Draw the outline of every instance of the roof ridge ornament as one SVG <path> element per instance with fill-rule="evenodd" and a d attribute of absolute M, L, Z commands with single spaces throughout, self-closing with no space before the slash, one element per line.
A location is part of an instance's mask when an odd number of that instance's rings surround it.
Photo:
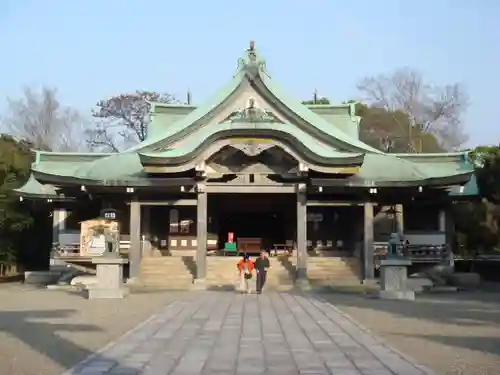
<path fill-rule="evenodd" d="M 251 40 L 249 43 L 249 46 L 246 50 L 244 55 L 238 59 L 238 63 L 236 75 L 243 71 L 245 72 L 248 78 L 252 80 L 259 76 L 260 73 L 264 73 L 266 75 L 270 78 L 269 72 L 267 72 L 265 60 L 262 56 L 259 55 L 255 47 L 255 41 Z"/>

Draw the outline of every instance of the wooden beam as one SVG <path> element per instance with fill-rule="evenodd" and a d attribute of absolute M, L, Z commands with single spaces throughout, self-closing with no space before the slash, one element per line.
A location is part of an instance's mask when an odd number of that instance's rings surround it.
<path fill-rule="evenodd" d="M 139 201 L 140 206 L 196 206 L 197 204 L 197 200 L 195 199 L 180 199 L 176 200 L 172 200 L 144 201 Z M 131 203 L 127 202 L 128 206 Z"/>
<path fill-rule="evenodd" d="M 364 206 L 364 203 L 353 202 L 345 201 L 307 201 L 307 206 L 313 207 L 334 206 Z"/>
<path fill-rule="evenodd" d="M 216 185 L 211 185 L 207 184 L 205 188 L 207 193 L 247 193 L 251 194 L 270 193 L 295 193 L 296 189 L 295 184 L 283 185 L 243 185 L 228 185 L 224 184 Z"/>

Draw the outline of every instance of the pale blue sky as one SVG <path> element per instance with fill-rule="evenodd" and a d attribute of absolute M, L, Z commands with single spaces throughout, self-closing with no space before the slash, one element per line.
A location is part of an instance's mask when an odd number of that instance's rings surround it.
<path fill-rule="evenodd" d="M 500 105 L 500 2 L 493 0 L 378 0 L 317 0 L 310 3 L 296 0 L 205 1 L 107 0 L 0 0 L 0 114 L 5 108 L 3 97 L 20 95 L 24 86 L 40 86 L 44 84 L 58 87 L 61 101 L 88 113 L 96 101 L 124 91 L 139 89 L 166 91 L 184 97 L 186 90 L 191 89 L 195 103 L 201 102 L 224 85 L 234 72 L 236 61 L 252 38 L 265 58 L 272 77 L 287 91 L 301 99 L 310 98 L 316 86 L 320 94 L 339 102 L 356 96 L 356 83 L 362 76 L 388 72 L 399 67 L 409 66 L 420 70 L 430 82 L 441 84 L 459 81 L 466 83 L 472 103 L 466 117 L 471 146 L 480 143 L 498 143 L 500 139 L 500 125 L 496 107 Z"/>

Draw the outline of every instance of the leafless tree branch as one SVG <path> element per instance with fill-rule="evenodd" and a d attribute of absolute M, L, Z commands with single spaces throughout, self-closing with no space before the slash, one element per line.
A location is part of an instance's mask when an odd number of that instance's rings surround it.
<path fill-rule="evenodd" d="M 463 126 L 462 117 L 468 106 L 468 97 L 465 89 L 459 83 L 443 86 L 433 86 L 425 83 L 421 74 L 413 69 L 405 68 L 397 70 L 390 75 L 382 75 L 374 77 L 366 77 L 359 82 L 358 89 L 361 93 L 365 102 L 376 107 L 381 107 L 394 114 L 399 111 L 406 115 L 409 125 L 408 134 L 414 129 L 435 135 L 445 149 L 455 149 L 466 143 L 467 137 Z M 401 127 L 408 126 L 400 121 L 394 115 L 394 119 Z"/>
<path fill-rule="evenodd" d="M 85 121 L 79 112 L 72 108 L 62 106 L 57 98 L 57 89 L 44 86 L 39 93 L 30 88 L 24 89 L 24 97 L 17 99 L 7 98 L 7 115 L 2 120 L 6 130 L 16 138 L 29 142 L 34 148 L 42 150 L 65 151 L 82 151 L 85 147 L 85 143 L 82 136 L 85 130 Z"/>

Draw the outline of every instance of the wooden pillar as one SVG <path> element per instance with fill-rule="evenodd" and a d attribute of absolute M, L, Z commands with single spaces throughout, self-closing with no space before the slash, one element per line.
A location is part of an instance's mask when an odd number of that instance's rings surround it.
<path fill-rule="evenodd" d="M 441 232 L 445 232 L 445 234 L 447 229 L 446 226 L 447 218 L 448 214 L 447 209 L 442 209 L 444 210 L 439 211 L 438 216 L 438 230 Z"/>
<path fill-rule="evenodd" d="M 150 227 L 151 217 L 151 206 L 147 205 L 143 205 L 141 208 L 141 247 L 142 253 L 141 255 L 143 258 L 152 256 L 151 233 Z"/>
<path fill-rule="evenodd" d="M 373 222 L 374 218 L 374 210 L 373 203 L 368 202 L 364 204 L 364 225 L 363 248 L 363 276 L 364 280 L 369 280 L 374 278 L 374 226 Z"/>
<path fill-rule="evenodd" d="M 52 213 L 53 220 L 52 233 L 52 241 L 53 245 L 59 243 L 59 215 L 60 211 L 58 209 L 54 209 Z"/>
<path fill-rule="evenodd" d="M 142 205 L 142 213 L 141 217 L 142 221 L 142 234 L 146 236 L 148 240 L 150 235 L 151 229 L 150 225 L 151 221 L 151 209 L 152 207 L 148 205 L 144 205 L 143 207 Z"/>
<path fill-rule="evenodd" d="M 131 201 L 130 208 L 130 239 L 129 262 L 129 278 L 133 279 L 137 277 L 139 273 L 141 258 L 141 206 L 139 201 L 135 198 Z"/>
<path fill-rule="evenodd" d="M 455 232 L 455 224 L 451 205 L 450 207 L 449 205 L 444 212 L 444 220 L 445 238 L 446 244 L 448 251 L 448 264 L 450 267 L 454 267 L 454 254 Z"/>
<path fill-rule="evenodd" d="M 196 279 L 200 281 L 206 279 L 206 267 L 207 245 L 207 194 L 205 190 L 203 185 L 198 185 L 197 190 L 197 242 L 196 265 Z"/>
<path fill-rule="evenodd" d="M 306 195 L 305 186 L 301 186 L 304 184 L 299 184 L 297 192 L 297 222 L 296 227 L 297 239 L 297 279 L 301 279 L 303 280 L 307 279 L 307 263 L 308 259 L 307 248 L 307 199 Z"/>
<path fill-rule="evenodd" d="M 400 238 L 403 238 L 404 234 L 404 208 L 403 204 L 399 204 L 395 205 L 395 207 L 396 211 L 395 215 L 396 223 L 396 228 L 397 232 L 400 236 Z"/>
<path fill-rule="evenodd" d="M 65 221 L 67 217 L 67 212 L 65 209 L 59 208 L 55 208 L 52 214 L 53 218 L 52 239 L 52 243 L 54 244 L 59 243 L 59 236 L 65 229 Z"/>

